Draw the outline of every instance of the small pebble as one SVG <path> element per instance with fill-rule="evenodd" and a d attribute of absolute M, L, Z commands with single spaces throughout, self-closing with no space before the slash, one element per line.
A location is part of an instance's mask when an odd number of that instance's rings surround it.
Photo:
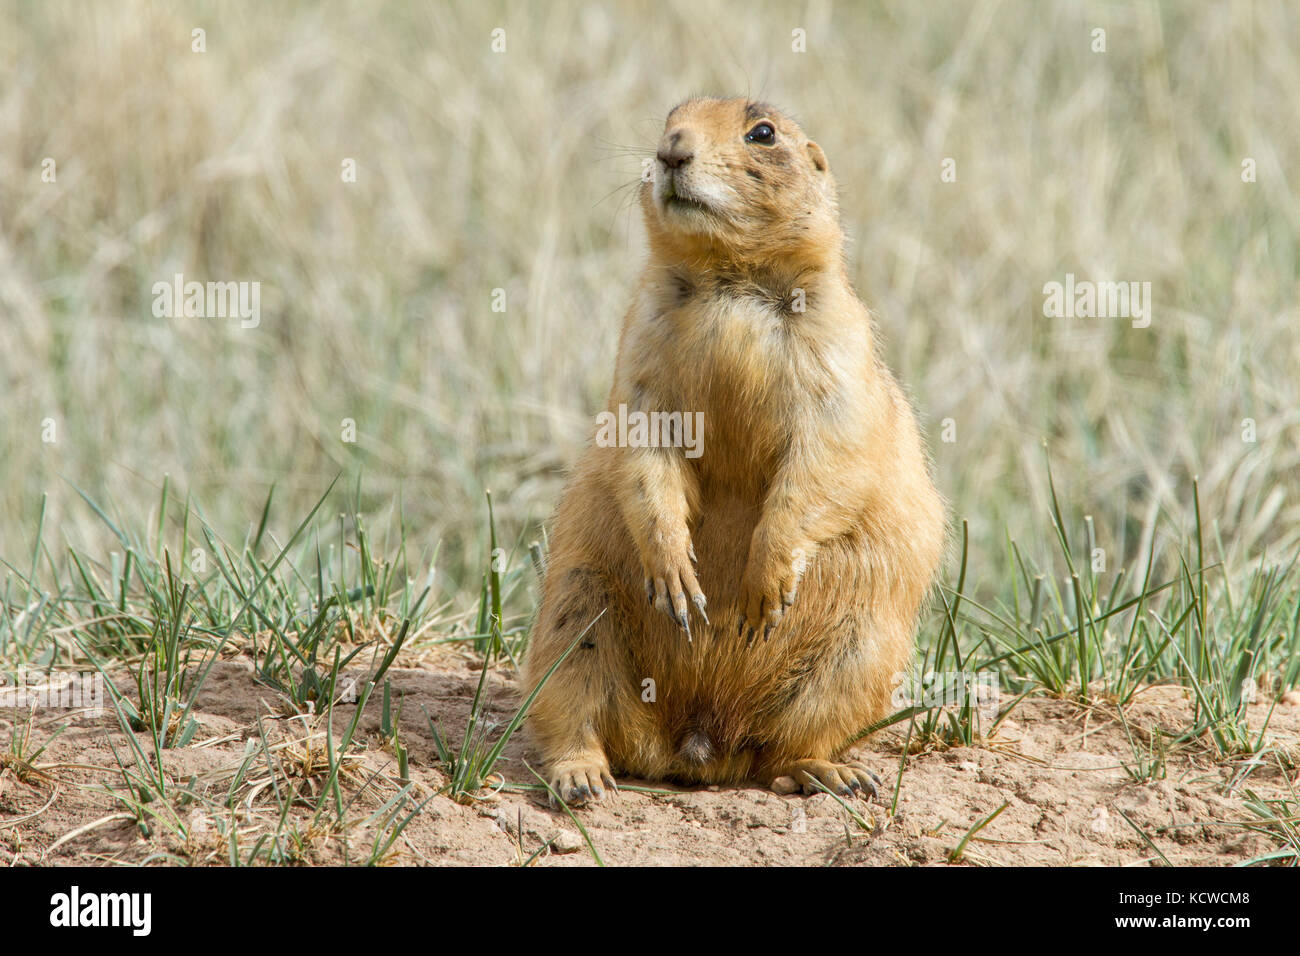
<path fill-rule="evenodd" d="M 771 790 L 779 795 L 788 795 L 798 792 L 801 788 L 797 781 L 791 776 L 782 776 L 777 778 L 771 783 Z"/>
<path fill-rule="evenodd" d="M 567 854 L 574 853 L 581 849 L 583 842 L 578 834 L 570 830 L 560 829 L 553 835 L 550 845 L 551 852 L 558 854 Z"/>

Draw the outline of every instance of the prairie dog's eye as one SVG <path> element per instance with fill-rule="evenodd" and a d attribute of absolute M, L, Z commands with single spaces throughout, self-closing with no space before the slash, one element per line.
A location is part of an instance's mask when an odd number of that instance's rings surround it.
<path fill-rule="evenodd" d="M 774 128 L 770 123 L 764 122 L 758 124 L 747 133 L 745 137 L 746 142 L 751 142 L 769 146 L 774 144 L 776 136 Z"/>

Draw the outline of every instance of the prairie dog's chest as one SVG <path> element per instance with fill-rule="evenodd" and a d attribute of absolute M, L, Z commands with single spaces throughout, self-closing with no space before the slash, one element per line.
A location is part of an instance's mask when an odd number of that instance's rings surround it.
<path fill-rule="evenodd" d="M 697 416 L 709 454 L 699 462 L 706 471 L 760 471 L 788 446 L 793 436 L 813 425 L 824 409 L 844 393 L 843 372 L 835 343 L 814 334 L 780 299 L 768 295 L 717 292 L 696 295 L 643 312 L 631 344 L 632 402 L 643 401 L 660 409 Z"/>
<path fill-rule="evenodd" d="M 734 415 L 743 407 L 762 406 L 772 401 L 793 402 L 804 389 L 810 361 L 806 344 L 792 330 L 789 318 L 778 301 L 755 295 L 716 292 L 697 295 L 662 315 L 667 352 L 672 355 L 672 368 L 666 370 L 678 395 L 701 406 L 720 406 L 714 410 Z"/>

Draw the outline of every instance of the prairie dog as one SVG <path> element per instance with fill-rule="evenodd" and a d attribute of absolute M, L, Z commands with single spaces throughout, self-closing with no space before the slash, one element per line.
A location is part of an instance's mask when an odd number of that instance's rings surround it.
<path fill-rule="evenodd" d="M 833 762 L 846 741 L 888 712 L 891 691 L 908 664 L 916 618 L 941 559 L 945 535 L 944 505 L 932 482 L 913 410 L 893 376 L 878 358 L 872 319 L 848 280 L 834 181 L 825 154 L 790 118 L 766 103 L 697 97 L 670 111 L 649 181 L 639 187 L 650 255 L 622 329 L 613 386 L 596 435 L 570 477 L 555 515 L 542 599 L 525 663 L 524 684 L 530 691 L 581 633 L 582 639 L 542 688 L 528 719 L 555 792 L 569 804 L 598 799 L 616 786 L 613 774 L 719 784 L 792 776 L 810 793 L 817 782 L 839 793 L 874 792 L 871 774 L 860 766 Z M 703 424 L 693 449 L 677 439 L 695 421 Z M 624 428 L 639 413 L 667 428 Z"/>

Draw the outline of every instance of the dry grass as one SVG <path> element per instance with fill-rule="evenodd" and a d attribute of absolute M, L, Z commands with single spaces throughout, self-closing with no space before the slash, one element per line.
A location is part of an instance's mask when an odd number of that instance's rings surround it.
<path fill-rule="evenodd" d="M 477 588 L 485 485 L 507 530 L 544 518 L 608 388 L 618 327 L 642 258 L 640 225 L 624 200 L 668 106 L 692 92 L 747 92 L 788 106 L 825 148 L 841 183 L 853 278 L 879 316 L 890 360 L 913 391 L 930 437 L 940 486 L 971 527 L 975 556 L 997 554 L 1007 527 L 1031 549 L 1048 548 L 1042 442 L 1048 443 L 1066 511 L 1091 514 L 1115 565 L 1139 553 L 1159 508 L 1185 526 L 1191 476 L 1230 556 L 1300 544 L 1300 406 L 1296 236 L 1300 204 L 1287 170 L 1300 148 L 1292 94 L 1300 85 L 1296 7 L 1284 3 L 1118 4 L 981 3 L 754 6 L 748 3 L 283 5 L 22 3 L 0 2 L 0 448 L 0 556 L 28 554 L 41 494 L 51 496 L 47 525 L 96 550 L 105 532 L 67 482 L 139 516 L 155 501 L 164 472 L 193 493 L 219 526 L 254 522 L 272 481 L 283 517 L 303 514 L 336 471 L 364 470 L 364 505 L 386 514 L 399 487 L 414 546 L 440 541 L 453 587 Z M 1154 322 L 1044 319 L 1041 286 L 1066 274 L 1152 282 Z M 153 318 L 151 285 L 179 271 L 191 279 L 261 281 L 263 323 Z M 1107 54 L 1089 51 L 1092 27 L 1107 28 Z M 207 29 L 207 53 L 190 52 L 192 28 Z M 807 30 L 808 53 L 791 53 L 792 28 Z M 507 52 L 490 51 L 490 30 L 506 27 Z M 944 157 L 957 159 L 957 183 L 939 181 Z M 344 157 L 357 159 L 358 183 L 340 181 Z M 341 419 L 356 419 L 358 442 L 340 441 Z M 1240 181 L 1245 156 L 1257 161 L 1258 183 Z M 1257 421 L 1258 443 L 1242 442 L 1242 418 Z M 57 183 L 41 182 L 43 158 L 57 160 Z M 56 420 L 57 443 L 41 443 L 44 419 Z M 494 288 L 506 289 L 507 312 L 490 310 Z M 940 442 L 942 419 L 954 419 L 957 441 Z"/>

